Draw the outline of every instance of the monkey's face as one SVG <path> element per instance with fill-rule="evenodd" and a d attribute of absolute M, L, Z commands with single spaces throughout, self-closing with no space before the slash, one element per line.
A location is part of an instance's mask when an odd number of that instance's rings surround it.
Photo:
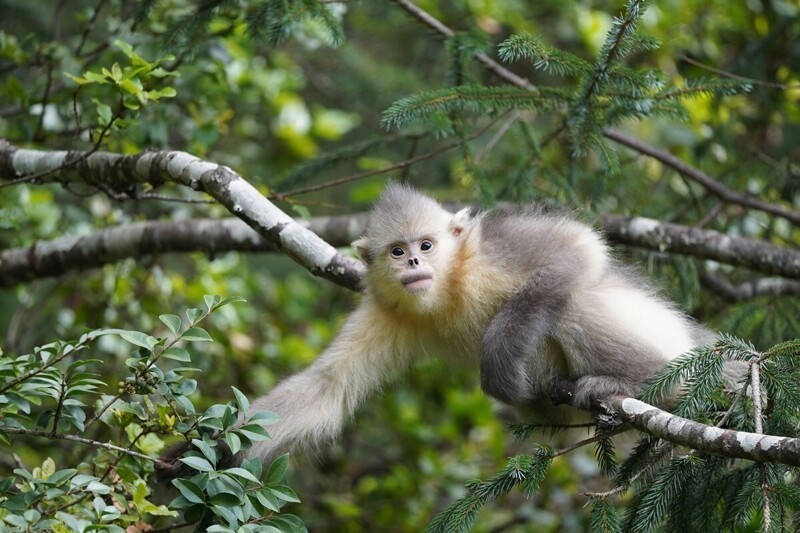
<path fill-rule="evenodd" d="M 432 232 L 413 235 L 400 240 L 395 240 L 382 247 L 369 264 L 368 282 L 372 290 L 379 299 L 392 306 L 399 305 L 407 311 L 423 313 L 434 312 L 442 301 L 442 296 L 450 275 L 452 258 L 457 240 L 448 232 Z"/>
<path fill-rule="evenodd" d="M 415 293 L 429 290 L 434 286 L 436 274 L 433 267 L 433 259 L 436 255 L 437 241 L 433 236 L 427 236 L 407 242 L 399 242 L 392 245 L 389 250 L 389 264 L 394 274 L 395 279 L 399 281 L 404 290 L 410 293 Z"/>

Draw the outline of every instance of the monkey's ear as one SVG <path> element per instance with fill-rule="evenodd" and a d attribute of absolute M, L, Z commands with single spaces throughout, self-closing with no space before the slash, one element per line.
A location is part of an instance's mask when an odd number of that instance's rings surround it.
<path fill-rule="evenodd" d="M 357 254 L 365 263 L 370 264 L 372 259 L 370 254 L 369 241 L 364 237 L 362 237 L 353 242 L 351 245 L 355 250 Z"/>
<path fill-rule="evenodd" d="M 457 237 L 462 233 L 467 225 L 470 221 L 472 217 L 471 212 L 471 208 L 464 208 L 454 214 L 452 219 L 450 223 L 450 230 L 453 235 Z"/>

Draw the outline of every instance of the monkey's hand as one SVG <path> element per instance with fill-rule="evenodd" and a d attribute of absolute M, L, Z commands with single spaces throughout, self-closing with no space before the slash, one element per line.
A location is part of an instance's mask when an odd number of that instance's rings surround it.
<path fill-rule="evenodd" d="M 573 405 L 574 397 L 575 382 L 563 376 L 557 375 L 552 378 L 548 390 L 548 394 L 553 405 Z"/>
<path fill-rule="evenodd" d="M 155 469 L 156 479 L 161 483 L 166 484 L 177 478 L 190 477 L 198 472 L 180 460 L 186 453 L 194 448 L 191 443 L 183 441 L 175 444 L 169 447 L 154 465 Z M 241 461 L 241 454 L 234 455 L 228 446 L 224 441 L 218 441 L 216 448 L 217 457 L 216 468 L 219 469 L 231 468 L 239 465 Z"/>

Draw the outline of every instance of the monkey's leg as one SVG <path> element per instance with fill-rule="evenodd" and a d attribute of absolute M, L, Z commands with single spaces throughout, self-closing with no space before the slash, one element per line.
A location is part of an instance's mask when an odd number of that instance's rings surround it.
<path fill-rule="evenodd" d="M 576 380 L 573 393 L 573 406 L 580 409 L 588 409 L 591 405 L 593 401 L 612 394 L 621 394 L 627 396 L 635 397 L 639 395 L 645 383 L 650 376 L 639 376 L 639 380 L 631 379 L 625 379 L 618 377 L 600 375 L 602 376 L 585 376 Z M 658 366 L 654 370 L 658 370 Z"/>
<path fill-rule="evenodd" d="M 490 323 L 483 337 L 481 363 L 481 386 L 486 393 L 507 404 L 520 404 L 534 400 L 547 393 L 549 382 L 558 372 L 557 355 L 547 341 L 562 315 L 572 287 L 577 267 L 576 263 L 539 268 L 518 291 L 500 309 Z"/>

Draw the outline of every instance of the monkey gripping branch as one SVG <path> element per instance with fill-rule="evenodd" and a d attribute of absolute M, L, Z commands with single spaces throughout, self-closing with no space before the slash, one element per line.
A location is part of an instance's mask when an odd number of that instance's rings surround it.
<path fill-rule="evenodd" d="M 42 151 L 19 149 L 0 139 L 0 180 L 9 182 L 54 183 L 85 183 L 104 191 L 123 192 L 144 183 L 155 186 L 168 182 L 179 184 L 208 194 L 245 222 L 278 250 L 282 251 L 311 272 L 353 290 L 360 288 L 366 269 L 361 262 L 343 255 L 313 233 L 300 225 L 276 207 L 240 176 L 227 167 L 204 161 L 184 152 L 148 152 L 131 156 L 101 152 Z M 687 420 L 630 397 L 611 394 L 600 399 L 599 404 L 605 408 L 607 418 L 674 443 L 683 445 L 711 454 L 757 461 L 771 461 L 800 467 L 800 439 L 726 430 Z M 428 283 L 423 279 L 413 278 L 408 284 Z M 423 241 L 419 250 L 424 251 L 426 245 Z"/>

